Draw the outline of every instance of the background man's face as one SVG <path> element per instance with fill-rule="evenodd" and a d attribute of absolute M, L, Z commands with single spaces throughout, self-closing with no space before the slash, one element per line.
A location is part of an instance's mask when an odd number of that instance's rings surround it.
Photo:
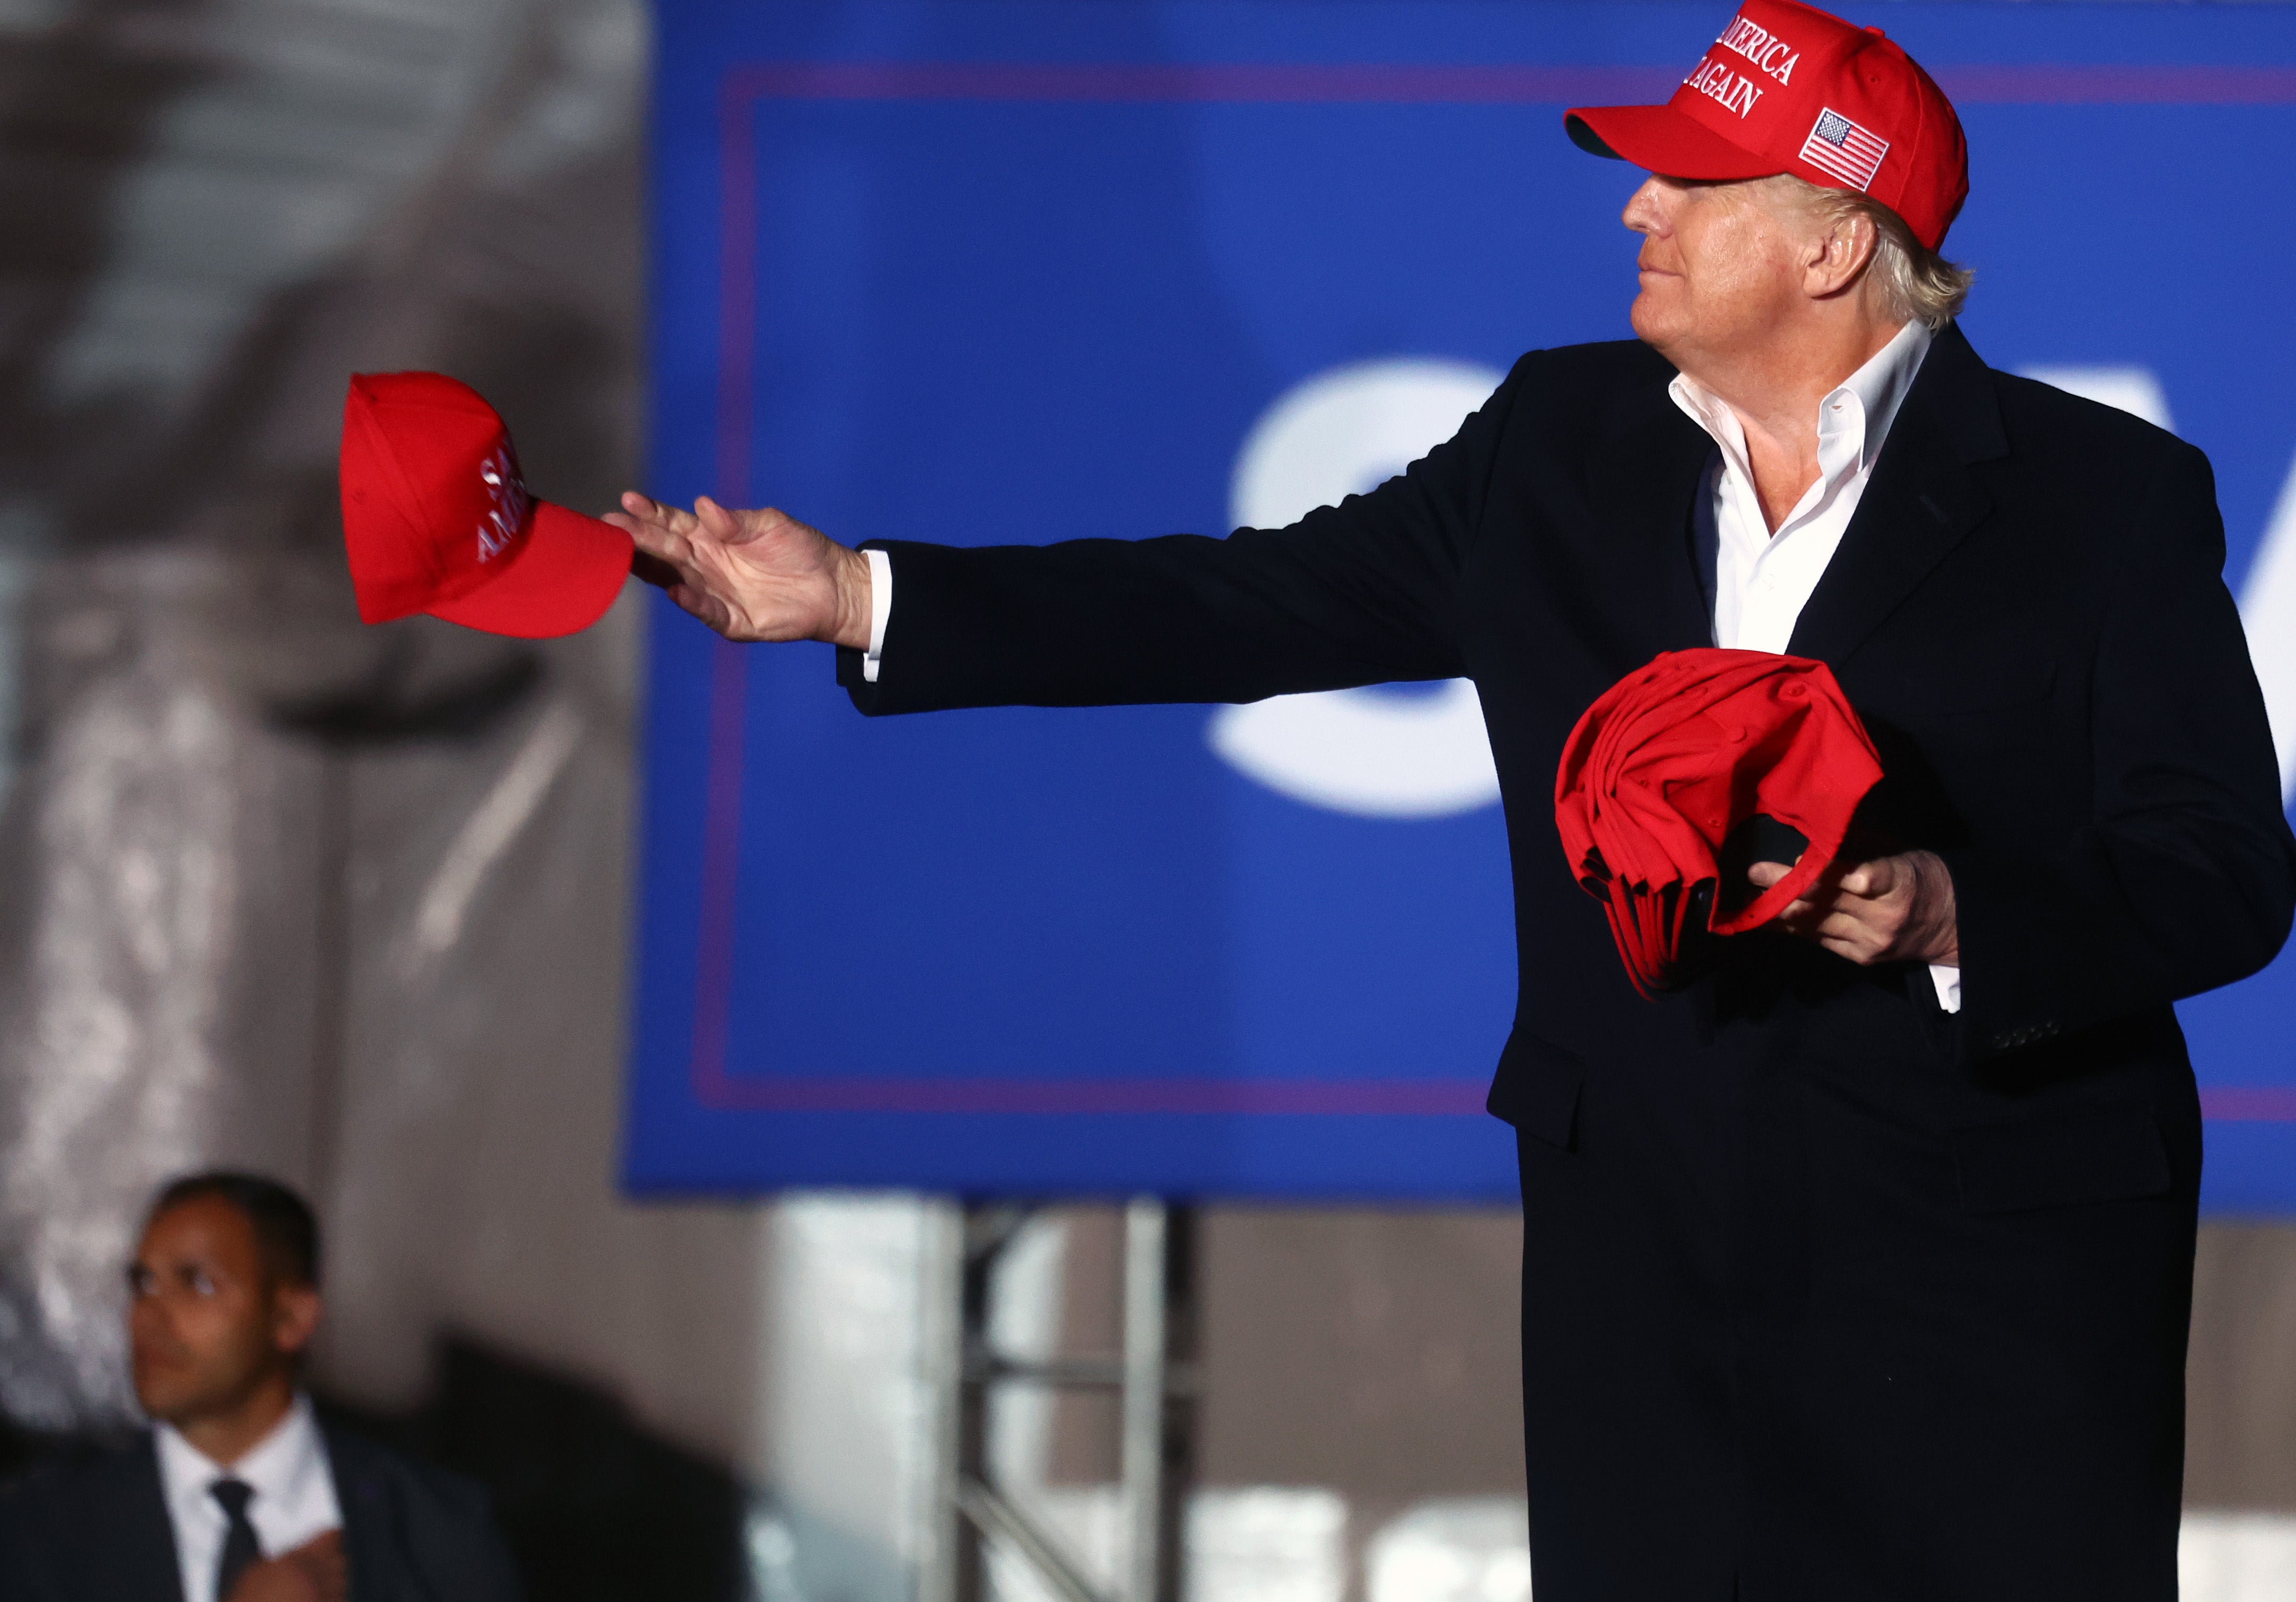
<path fill-rule="evenodd" d="M 1627 226 L 1644 236 L 1637 258 L 1641 288 L 1629 315 L 1636 335 L 1687 370 L 1702 358 L 1751 350 L 1783 325 L 1800 297 L 1796 234 L 1762 189 L 1764 181 L 1705 183 L 1652 176 L 1632 196 L 1622 217 Z"/>
<path fill-rule="evenodd" d="M 182 1203 L 152 1219 L 129 1273 L 131 1301 L 129 1318 L 134 1381 L 141 1404 L 151 1417 L 177 1424 L 229 1413 L 270 1379 L 291 1375 L 294 1356 L 308 1340 L 318 1310 L 316 1289 L 276 1284 L 250 1220 L 235 1206 L 220 1197 L 201 1197 Z"/>

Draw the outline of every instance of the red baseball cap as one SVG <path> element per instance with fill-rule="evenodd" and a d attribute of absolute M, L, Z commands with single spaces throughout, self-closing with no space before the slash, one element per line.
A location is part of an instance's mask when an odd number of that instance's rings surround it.
<path fill-rule="evenodd" d="M 1667 104 L 1570 109 L 1565 116 L 1572 141 L 1593 153 L 1623 159 L 1654 173 L 1686 179 L 1734 180 L 1791 174 L 1815 184 L 1865 192 L 1896 212 L 1924 246 L 1936 251 L 1968 192 L 1966 145 L 1956 114 L 1933 80 L 1878 28 L 1860 28 L 1797 0 L 1747 0 Z"/>
<path fill-rule="evenodd" d="M 1573 876 L 1604 905 L 1616 944 L 1634 985 L 1645 997 L 1687 981 L 1697 930 L 1728 936 L 1766 924 L 1816 881 L 1843 845 L 1857 806 L 1883 773 L 1871 740 L 1825 664 L 1767 652 L 1707 648 L 1663 654 L 1611 688 L 1587 710 L 1567 740 L 1555 781 L 1556 823 Z M 1752 894 L 1744 871 L 1756 860 L 1786 860 L 1791 871 L 1775 886 Z"/>
<path fill-rule="evenodd" d="M 470 387 L 440 373 L 355 374 L 347 398 L 338 470 L 346 546 L 361 618 L 373 625 L 421 612 L 486 632 L 526 639 L 573 633 L 594 622 L 612 604 L 631 568 L 634 543 L 614 526 L 533 498 L 524 485 L 508 429 L 494 409 Z"/>

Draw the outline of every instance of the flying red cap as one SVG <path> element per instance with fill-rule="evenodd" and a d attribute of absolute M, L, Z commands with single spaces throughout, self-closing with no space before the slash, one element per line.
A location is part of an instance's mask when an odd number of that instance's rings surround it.
<path fill-rule="evenodd" d="M 486 632 L 526 639 L 573 633 L 595 621 L 614 602 L 631 568 L 634 548 L 628 535 L 609 524 L 533 498 L 524 486 L 508 430 L 496 411 L 470 387 L 438 372 L 355 375 L 349 382 L 340 456 L 340 483 L 346 547 L 361 618 L 372 625 L 421 612 Z"/>
<path fill-rule="evenodd" d="M 1878 755 L 1828 667 L 1815 660 L 1750 650 L 1701 649 L 1662 654 L 1599 697 L 1570 732 L 1557 772 L 1556 821 L 1571 871 L 1588 893 L 1604 903 L 1617 947 L 1636 987 L 1645 997 L 1686 982 L 1696 930 L 1727 936 L 1766 924 L 1816 882 L 1841 849 L 1857 806 L 1882 774 Z M 1792 858 L 1785 879 L 1746 900 L 1744 870 L 1753 861 Z"/>
<path fill-rule="evenodd" d="M 1862 192 L 1893 210 L 1926 248 L 1938 249 L 1968 192 L 1966 143 L 1954 108 L 1929 76 L 1877 28 L 1859 28 L 1798 0 L 1747 0 L 1666 105 L 1579 108 L 1566 112 L 1566 127 L 1574 142 L 1595 154 L 1621 158 L 1654 173 L 1686 179 L 1734 180 L 1791 174 L 1817 185 Z"/>

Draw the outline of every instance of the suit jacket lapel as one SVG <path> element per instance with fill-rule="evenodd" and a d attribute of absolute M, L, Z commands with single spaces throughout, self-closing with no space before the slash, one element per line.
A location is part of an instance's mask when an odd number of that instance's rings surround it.
<path fill-rule="evenodd" d="M 1840 546 L 1799 618 L 1789 646 L 1791 653 L 1840 666 L 1981 519 L 1991 503 L 1967 464 L 2006 454 L 2006 441 L 1987 368 L 1955 325 L 1938 334 L 1885 441 L 1881 456 Z"/>
<path fill-rule="evenodd" d="M 92 1594 L 125 1602 L 180 1602 L 184 1585 L 153 1437 L 147 1432 L 133 1449 L 111 1459 L 105 1472 L 118 1490 L 110 1497 L 91 1498 L 86 1507 L 72 1510 L 84 1525 L 73 1532 L 74 1546 L 90 1559 Z"/>
<path fill-rule="evenodd" d="M 1710 576 L 1698 573 L 1691 514 L 1717 449 L 1710 438 L 1674 405 L 1665 388 L 1673 372 L 1664 369 L 1652 387 L 1635 392 L 1588 462 L 1588 493 L 1597 520 L 1597 548 L 1588 556 L 1603 616 L 1621 631 L 1620 650 L 1636 667 L 1659 652 L 1711 644 Z M 1633 597 L 1633 606 L 1621 610 L 1617 597 Z"/>
<path fill-rule="evenodd" d="M 334 1428 L 322 1426 L 342 1522 L 342 1537 L 350 1596 L 357 1600 L 401 1596 L 404 1589 L 398 1584 L 391 1534 L 394 1522 L 390 1487 L 357 1439 Z"/>

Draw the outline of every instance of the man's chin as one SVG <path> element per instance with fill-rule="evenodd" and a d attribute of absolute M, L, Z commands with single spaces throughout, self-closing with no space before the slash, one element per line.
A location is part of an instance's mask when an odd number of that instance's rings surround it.
<path fill-rule="evenodd" d="M 1654 303 L 1654 297 L 1647 289 L 1636 298 L 1629 308 L 1629 322 L 1635 334 L 1642 341 L 1664 353 L 1678 335 L 1680 319 L 1669 314 L 1669 308 Z"/>
<path fill-rule="evenodd" d="M 186 1377 L 137 1373 L 135 1383 L 139 1403 L 145 1415 L 156 1421 L 177 1424 L 203 1416 L 213 1410 L 216 1402 Z"/>

